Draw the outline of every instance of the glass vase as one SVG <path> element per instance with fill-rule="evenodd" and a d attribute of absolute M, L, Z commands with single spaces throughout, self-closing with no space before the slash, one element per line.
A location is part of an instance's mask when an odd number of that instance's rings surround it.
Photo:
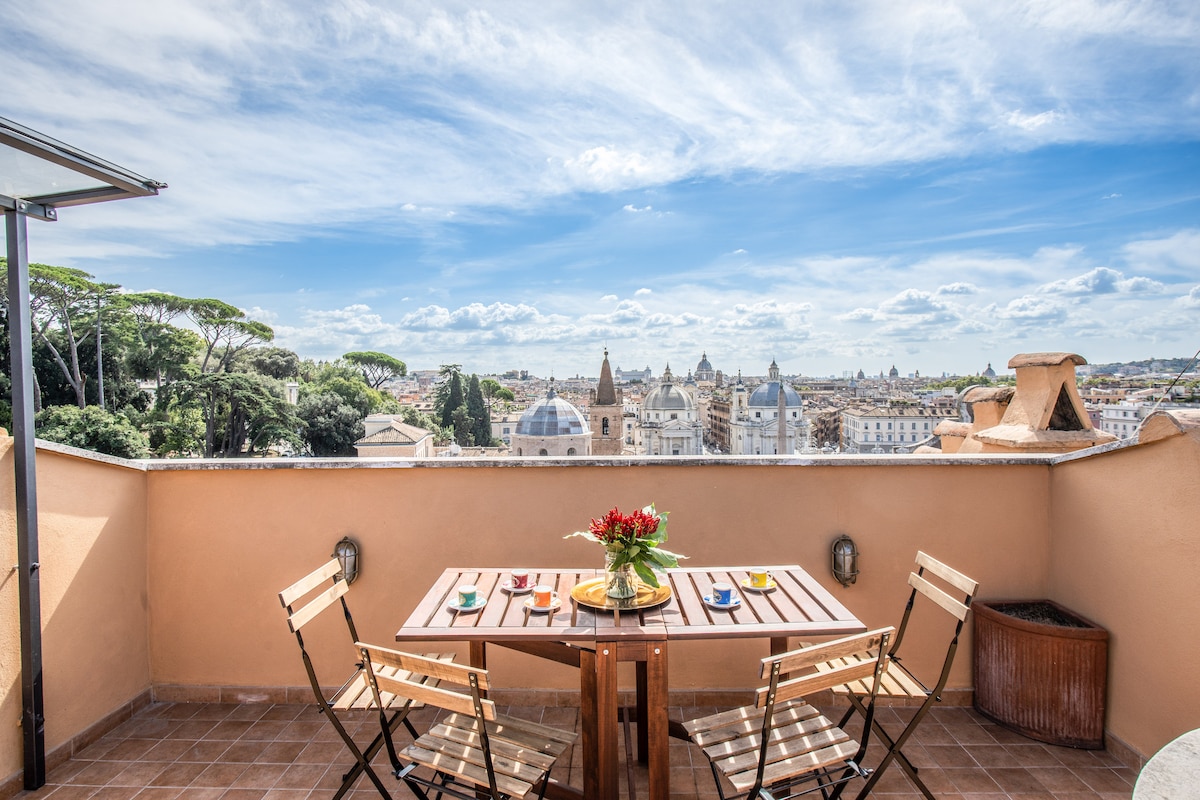
<path fill-rule="evenodd" d="M 606 595 L 616 599 L 628 599 L 636 596 L 638 579 L 632 563 L 627 563 L 615 568 L 613 565 L 621 552 L 606 551 L 605 572 Z"/>

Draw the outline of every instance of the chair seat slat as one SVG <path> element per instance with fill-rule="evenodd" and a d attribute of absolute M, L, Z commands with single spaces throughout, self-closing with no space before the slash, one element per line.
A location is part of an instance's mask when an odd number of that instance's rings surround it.
<path fill-rule="evenodd" d="M 804 757 L 810 753 L 839 744 L 852 741 L 846 733 L 825 719 L 825 724 L 818 730 L 807 734 L 791 737 L 768 745 L 766 758 L 769 765 L 779 762 L 793 762 Z M 713 763 L 725 774 L 737 773 L 757 766 L 760 754 L 757 747 L 751 751 L 713 759 Z"/>
<path fill-rule="evenodd" d="M 700 745 L 760 730 L 764 713 L 763 709 L 748 706 L 688 721 L 683 726 L 686 732 Z M 801 700 L 787 704 L 778 704 L 774 710 L 774 719 L 778 725 L 819 716 L 819 710 Z"/>
<path fill-rule="evenodd" d="M 486 760 L 482 750 L 456 741 L 438 736 L 431 730 L 415 741 L 415 746 L 437 751 L 447 757 L 486 768 Z M 538 782 L 545 771 L 522 760 L 506 755 L 496 748 L 491 746 L 493 767 L 497 775 L 503 775 L 531 784 Z"/>
<path fill-rule="evenodd" d="M 753 757 L 757 760 L 757 752 L 761 743 L 761 733 L 757 731 L 753 733 L 742 735 L 716 742 L 702 748 L 706 755 L 713 760 L 727 758 L 745 753 L 753 752 Z M 769 737 L 770 742 L 780 742 L 816 733 L 832 727 L 832 722 L 823 716 L 818 716 L 783 726 L 772 728 Z"/>
<path fill-rule="evenodd" d="M 457 775 L 478 786 L 487 787 L 489 784 L 486 769 L 468 761 L 456 758 L 439 750 L 431 749 L 413 744 L 403 750 L 402 755 L 409 760 L 441 772 Z M 532 784 L 502 774 L 497 771 L 495 775 L 498 789 L 505 794 L 520 798 L 532 791 Z"/>
<path fill-rule="evenodd" d="M 764 784 L 768 785 L 781 781 L 815 770 L 841 763 L 853 757 L 856 751 L 855 743 L 850 741 L 770 764 L 764 769 Z M 756 775 L 756 767 L 746 771 L 727 775 L 734 787 L 740 791 L 746 791 L 753 786 Z"/>
<path fill-rule="evenodd" d="M 558 754 L 547 753 L 523 743 L 489 734 L 489 746 L 494 754 L 501 755 L 509 759 L 525 763 L 542 771 L 550 770 Z M 439 724 L 429 729 L 429 735 L 481 750 L 481 741 L 477 731 L 444 724 Z"/>
<path fill-rule="evenodd" d="M 548 753 L 560 754 L 578 739 L 576 735 L 559 729 L 508 716 L 498 715 L 496 720 L 487 722 L 487 729 L 489 736 L 497 736 L 532 747 Z M 451 714 L 441 721 L 466 730 L 473 726 L 475 719 L 472 715 L 462 714 Z"/>

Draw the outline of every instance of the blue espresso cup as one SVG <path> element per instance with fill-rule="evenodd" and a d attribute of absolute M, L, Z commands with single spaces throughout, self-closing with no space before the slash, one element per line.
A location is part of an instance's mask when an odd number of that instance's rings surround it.
<path fill-rule="evenodd" d="M 733 602 L 734 598 L 732 585 L 725 582 L 715 582 L 712 586 L 712 599 L 715 604 L 727 605 Z"/>

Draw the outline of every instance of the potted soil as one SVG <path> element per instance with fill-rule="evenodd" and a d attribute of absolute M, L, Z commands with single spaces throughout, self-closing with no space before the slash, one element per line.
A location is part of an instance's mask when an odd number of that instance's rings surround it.
<path fill-rule="evenodd" d="M 1108 631 L 1050 600 L 1028 601 L 981 601 L 974 603 L 974 706 L 981 714 L 1030 738 L 1049 743 L 1091 749 L 1103 749 L 1108 637 Z"/>

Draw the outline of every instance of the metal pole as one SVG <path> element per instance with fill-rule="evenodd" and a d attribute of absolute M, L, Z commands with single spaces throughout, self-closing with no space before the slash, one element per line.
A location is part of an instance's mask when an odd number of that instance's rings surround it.
<path fill-rule="evenodd" d="M 46 783 L 40 592 L 35 460 L 32 346 L 26 217 L 19 201 L 16 209 L 5 209 L 8 264 L 8 319 L 10 340 L 14 453 L 16 528 L 18 544 L 23 709 L 21 721 L 24 745 L 24 788 L 35 791 Z"/>

